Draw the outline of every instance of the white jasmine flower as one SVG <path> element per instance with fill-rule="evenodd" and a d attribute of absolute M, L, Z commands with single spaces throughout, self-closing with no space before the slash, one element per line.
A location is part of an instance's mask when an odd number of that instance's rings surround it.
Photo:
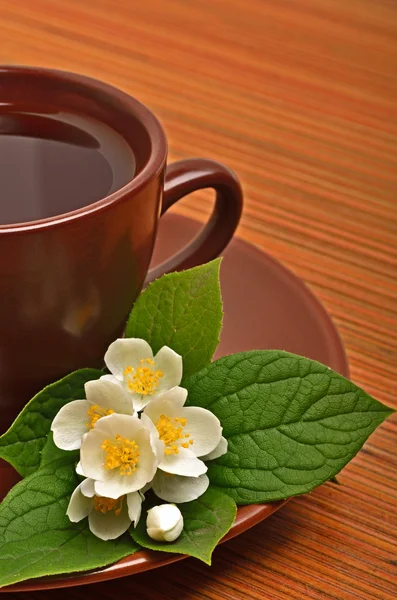
<path fill-rule="evenodd" d="M 87 382 L 84 387 L 86 396 L 86 400 L 76 400 L 69 403 L 62 407 L 53 420 L 51 427 L 53 434 L 54 443 L 60 448 L 64 450 L 73 450 L 81 448 L 82 436 L 92 429 L 100 418 L 115 413 L 134 415 L 134 410 L 130 398 L 119 385 L 106 381 L 100 379 Z"/>
<path fill-rule="evenodd" d="M 104 375 L 101 379 L 106 379 L 122 386 L 127 393 L 131 396 L 135 410 L 140 411 L 153 399 L 163 392 L 167 391 L 180 384 L 182 377 L 182 357 L 164 345 L 154 357 L 150 344 L 143 340 L 138 338 L 118 339 L 110 345 L 105 355 L 105 363 L 112 375 Z"/>
<path fill-rule="evenodd" d="M 95 494 L 95 482 L 91 479 L 85 479 L 74 491 L 70 500 L 67 511 L 67 515 L 72 522 L 78 522 L 88 516 L 89 527 L 92 533 L 103 540 L 116 539 L 126 531 L 132 523 L 136 526 L 140 518 L 141 512 L 141 507 L 144 497 L 139 491 L 130 493 L 115 499 L 99 496 Z"/>
<path fill-rule="evenodd" d="M 146 525 L 148 535 L 154 540 L 162 542 L 173 542 L 179 537 L 183 529 L 184 523 L 182 514 L 178 507 L 173 504 L 163 504 L 154 507 L 148 511 Z"/>
<path fill-rule="evenodd" d="M 145 409 L 141 417 L 142 422 L 151 432 L 154 440 L 157 435 L 164 444 L 163 456 L 159 459 L 158 469 L 151 485 L 157 496 L 169 502 L 186 502 L 196 499 L 206 491 L 210 481 L 206 475 L 207 467 L 202 459 L 223 454 L 227 448 L 227 443 L 222 436 L 222 427 L 216 416 L 208 410 L 198 407 L 183 407 L 187 397 L 187 391 L 179 386 L 153 400 Z"/>
<path fill-rule="evenodd" d="M 96 495 L 116 499 L 123 495 L 141 490 L 154 476 L 158 463 L 157 451 L 161 451 L 163 447 L 160 441 L 151 435 L 141 420 L 129 415 L 114 414 L 102 418 L 96 423 L 95 427 L 84 436 L 80 452 L 80 462 L 77 468 L 79 473 L 95 481 L 94 487 Z"/>

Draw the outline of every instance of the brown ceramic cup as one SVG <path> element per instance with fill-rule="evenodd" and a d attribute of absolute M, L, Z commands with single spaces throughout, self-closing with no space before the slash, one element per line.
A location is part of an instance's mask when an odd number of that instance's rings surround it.
<path fill-rule="evenodd" d="M 229 242 L 239 221 L 242 205 L 241 187 L 231 171 L 219 163 L 206 159 L 188 159 L 166 166 L 167 142 L 163 129 L 153 114 L 137 100 L 106 84 L 75 74 L 37 68 L 0 67 L 0 102 L 37 113 L 47 108 L 90 116 L 111 127 L 122 135 L 132 149 L 136 160 L 136 173 L 127 185 L 99 201 L 68 213 L 38 221 L 0 226 L 0 396 L 1 416 L 0 433 L 5 430 L 28 399 L 45 385 L 78 368 L 101 365 L 106 348 L 123 330 L 129 311 L 145 283 L 167 272 L 191 267 L 215 258 Z M 148 271 L 156 237 L 159 218 L 180 198 L 200 188 L 214 188 L 216 192 L 215 206 L 209 221 L 198 236 L 175 256 L 153 271 Z"/>

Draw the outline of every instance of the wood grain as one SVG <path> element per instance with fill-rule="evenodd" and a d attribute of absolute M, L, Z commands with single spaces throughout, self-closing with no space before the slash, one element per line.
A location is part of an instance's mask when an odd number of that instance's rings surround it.
<path fill-rule="evenodd" d="M 208 156 L 233 167 L 243 181 L 246 201 L 239 235 L 273 254 L 307 282 L 332 314 L 348 350 L 352 379 L 382 401 L 396 407 L 397 319 L 397 76 L 397 4 L 391 0 L 206 0 L 117 0 L 32 0 L 18 3 L 0 0 L 0 62 L 44 65 L 81 72 L 109 82 L 139 98 L 161 118 L 170 139 L 170 160 L 193 156 Z M 396 576 L 397 492 L 396 417 L 383 424 L 340 477 L 342 486 L 326 484 L 310 495 L 292 500 L 281 512 L 216 551 L 211 570 L 190 559 L 158 571 L 108 583 L 62 591 L 15 594 L 13 598 L 62 599 L 132 597 L 151 600 L 182 598 L 186 600 L 241 599 L 394 600 L 397 596 Z M 212 203 L 211 194 L 197 193 L 176 210 L 203 221 Z"/>

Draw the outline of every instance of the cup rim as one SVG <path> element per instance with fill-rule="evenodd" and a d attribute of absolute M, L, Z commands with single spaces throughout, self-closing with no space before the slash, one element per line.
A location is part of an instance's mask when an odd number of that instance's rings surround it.
<path fill-rule="evenodd" d="M 153 113 L 143 104 L 132 96 L 108 83 L 103 82 L 92 77 L 64 70 L 31 66 L 16 66 L 0 65 L 0 81 L 3 74 L 17 73 L 61 80 L 66 84 L 82 86 L 100 96 L 115 100 L 138 119 L 144 127 L 150 139 L 151 149 L 149 159 L 140 172 L 122 187 L 105 197 L 97 201 L 69 212 L 37 220 L 0 225 L 0 235 L 33 231 L 66 224 L 82 217 L 103 211 L 132 193 L 138 192 L 150 181 L 158 177 L 165 165 L 167 154 L 167 139 L 162 126 Z"/>

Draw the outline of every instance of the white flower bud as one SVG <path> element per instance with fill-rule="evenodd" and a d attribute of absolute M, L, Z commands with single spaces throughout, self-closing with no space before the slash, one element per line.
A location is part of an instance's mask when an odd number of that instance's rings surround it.
<path fill-rule="evenodd" d="M 182 514 L 178 507 L 173 504 L 163 504 L 154 507 L 148 511 L 146 525 L 148 534 L 153 540 L 163 542 L 171 542 L 176 540 L 182 532 L 184 523 Z"/>

